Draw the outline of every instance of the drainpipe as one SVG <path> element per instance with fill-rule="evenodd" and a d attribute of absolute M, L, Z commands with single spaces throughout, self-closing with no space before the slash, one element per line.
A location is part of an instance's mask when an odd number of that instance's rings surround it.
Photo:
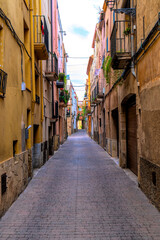
<path fill-rule="evenodd" d="M 34 36 L 33 21 L 33 0 L 31 0 L 30 3 L 30 16 L 31 32 L 31 58 L 32 74 L 32 100 L 35 104 L 35 68 L 34 63 L 35 59 L 34 54 Z"/>
<path fill-rule="evenodd" d="M 44 116 L 44 112 L 43 97 L 43 81 L 42 66 L 42 59 L 40 62 L 40 72 L 41 86 L 41 124 L 43 121 L 44 117 L 43 114 Z M 39 7 L 40 17 L 42 15 L 41 6 L 41 0 L 39 0 Z M 42 139 L 42 136 L 41 137 Z"/>
<path fill-rule="evenodd" d="M 28 131 L 32 131 L 29 134 L 29 140 L 32 147 L 33 145 L 33 137 L 31 137 L 31 135 L 33 136 L 33 132 L 34 116 L 35 100 L 35 67 L 34 63 L 35 59 L 34 52 L 34 34 L 33 17 L 33 0 L 30 0 L 30 9 L 29 7 L 30 13 L 30 24 L 31 40 L 31 74 L 32 72 L 31 77 L 32 82 L 31 85 L 32 91 L 32 95 L 31 112 L 31 126 L 32 126 L 31 130 Z"/>
<path fill-rule="evenodd" d="M 53 73 L 53 11 L 52 13 L 53 4 L 52 0 L 51 1 L 51 69 Z M 54 84 L 52 80 L 52 118 L 54 118 Z"/>
<path fill-rule="evenodd" d="M 131 14 L 131 57 L 135 56 L 134 55 L 134 36 L 133 21 L 133 17 Z M 132 59 L 131 66 L 131 71 L 134 77 L 136 78 L 135 68 L 133 60 Z M 134 4 L 133 5 L 133 0 L 131 2 L 131 8 L 135 7 L 133 6 Z"/>

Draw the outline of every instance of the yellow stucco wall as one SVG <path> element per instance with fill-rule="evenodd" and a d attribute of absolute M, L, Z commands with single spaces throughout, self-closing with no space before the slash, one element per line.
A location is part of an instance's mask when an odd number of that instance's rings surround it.
<path fill-rule="evenodd" d="M 141 45 L 141 39 L 143 39 L 143 16 L 144 18 L 145 37 L 146 38 L 149 33 L 158 19 L 158 15 L 160 8 L 160 1 L 158 0 L 137 0 L 137 18 L 136 20 L 138 24 L 137 25 L 137 47 L 138 49 Z"/>
<path fill-rule="evenodd" d="M 21 55 L 20 48 L 2 18 L 0 18 L 0 25 L 2 25 L 0 42 L 1 46 L 2 54 L 0 52 L 0 57 L 2 64 L 3 62 L 2 68 L 8 75 L 6 93 L 5 98 L 0 98 L 0 137 L 1 142 L 0 147 L 0 162 L 4 161 L 13 156 L 13 141 L 17 140 L 18 141 L 16 154 L 22 152 L 22 129 L 27 126 L 27 109 L 31 109 L 31 93 L 27 90 L 23 92 L 21 90 L 22 77 L 21 72 Z M 7 1 L 0 0 L 0 5 L 3 11 L 11 21 L 14 29 L 21 41 L 24 42 L 24 20 L 29 28 L 29 12 L 25 6 L 23 1 L 16 1 L 5 0 Z M 23 50 L 23 59 L 24 81 L 28 83 L 31 87 L 31 76 L 30 67 L 28 69 L 28 73 L 25 73 L 25 59 L 27 60 L 30 66 L 30 60 L 27 56 L 26 58 Z M 30 53 L 29 45 L 31 44 L 28 37 L 27 49 Z M 25 147 L 27 149 L 27 141 Z"/>

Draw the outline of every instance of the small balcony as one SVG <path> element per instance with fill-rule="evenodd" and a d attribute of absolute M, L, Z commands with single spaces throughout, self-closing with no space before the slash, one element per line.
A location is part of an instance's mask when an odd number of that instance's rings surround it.
<path fill-rule="evenodd" d="M 59 94 L 59 106 L 62 107 L 67 107 L 68 102 L 70 98 L 70 95 L 68 91 L 66 90 L 61 90 Z"/>
<path fill-rule="evenodd" d="M 54 53 L 53 61 L 53 63 L 51 59 L 50 59 L 46 62 L 46 66 L 45 77 L 46 77 L 48 81 L 54 81 L 58 80 L 58 60 L 55 54 Z"/>
<path fill-rule="evenodd" d="M 45 18 L 45 16 L 39 15 L 34 15 L 33 18 L 34 36 L 34 49 L 38 60 L 47 60 L 48 58 L 48 51 L 49 47 L 48 40 L 48 30 Z"/>
<path fill-rule="evenodd" d="M 59 89 L 64 88 L 64 81 L 58 81 L 57 79 L 56 84 L 57 88 L 61 88 Z"/>
<path fill-rule="evenodd" d="M 104 85 L 102 81 L 104 80 L 100 81 L 98 81 L 97 84 L 97 93 L 96 98 L 99 99 L 103 99 L 104 97 Z"/>
<path fill-rule="evenodd" d="M 7 80 L 7 76 L 8 76 L 6 72 L 4 72 L 1 68 L 0 71 L 0 96 L 3 97 L 5 96 L 6 90 Z"/>
<path fill-rule="evenodd" d="M 112 68 L 115 69 L 124 69 L 127 65 L 129 62 L 131 58 L 131 22 L 126 20 L 123 20 L 119 21 L 115 21 L 112 32 L 111 37 L 111 50 L 112 64 Z"/>
<path fill-rule="evenodd" d="M 57 88 L 64 88 L 64 84 L 65 86 L 64 82 L 66 77 L 64 73 L 59 73 L 57 82 L 56 83 Z"/>

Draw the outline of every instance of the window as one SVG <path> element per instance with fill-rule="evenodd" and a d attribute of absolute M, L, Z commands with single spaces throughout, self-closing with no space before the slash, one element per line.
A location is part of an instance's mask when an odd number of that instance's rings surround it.
<path fill-rule="evenodd" d="M 157 181 L 156 172 L 152 172 L 152 182 L 155 187 L 157 185 Z"/>
<path fill-rule="evenodd" d="M 40 96 L 39 98 L 40 92 L 40 82 L 39 77 L 37 74 L 35 77 L 35 87 L 36 93 L 35 100 L 36 98 L 36 103 L 40 104 Z"/>
<path fill-rule="evenodd" d="M 51 19 L 51 1 L 53 0 L 48 0 L 48 15 L 50 21 Z"/>
<path fill-rule="evenodd" d="M 15 140 L 13 142 L 13 157 L 15 157 L 15 156 L 18 152 L 18 142 L 19 141 Z"/>
<path fill-rule="evenodd" d="M 60 55 L 60 37 L 58 37 L 58 51 Z"/>
<path fill-rule="evenodd" d="M 113 25 L 115 22 L 115 12 L 113 10 Z"/>
<path fill-rule="evenodd" d="M 1 174 L 1 195 L 2 195 L 6 192 L 7 188 L 7 176 L 5 172 L 2 176 Z"/>
<path fill-rule="evenodd" d="M 109 46 L 108 35 L 108 22 L 107 20 L 106 27 L 106 52 L 109 52 L 109 47 L 108 44 Z"/>
<path fill-rule="evenodd" d="M 68 107 L 67 109 L 66 116 L 69 117 L 70 117 L 70 108 Z"/>
<path fill-rule="evenodd" d="M 30 91 L 31 89 L 31 81 L 30 66 L 30 60 L 26 52 L 24 50 L 25 69 L 25 78 L 24 80 L 26 84 L 26 86 Z M 29 29 L 25 21 L 24 22 L 24 44 L 27 50 L 29 51 L 30 47 L 30 40 L 29 33 Z"/>
<path fill-rule="evenodd" d="M 33 125 L 33 144 L 36 145 L 34 144 L 38 143 L 39 137 L 39 125 Z"/>
<path fill-rule="evenodd" d="M 0 22 L 0 68 L 3 69 L 3 28 Z"/>
<path fill-rule="evenodd" d="M 108 38 L 107 36 L 106 43 L 106 51 L 109 52 L 108 43 Z"/>
<path fill-rule="evenodd" d="M 127 0 L 125 5 L 124 8 L 130 8 L 130 0 Z"/>

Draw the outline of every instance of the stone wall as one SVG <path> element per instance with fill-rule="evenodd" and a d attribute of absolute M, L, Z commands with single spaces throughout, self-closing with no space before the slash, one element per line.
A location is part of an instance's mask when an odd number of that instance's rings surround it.
<path fill-rule="evenodd" d="M 27 157 L 31 154 L 29 154 L 28 151 L 26 151 L 0 164 L 0 216 L 2 216 L 5 212 L 17 198 L 20 194 L 26 187 L 28 183 L 29 171 L 28 173 L 30 158 Z M 2 189 L 1 176 L 6 173 L 6 188 L 7 186 L 6 192 L 2 194 Z"/>
<path fill-rule="evenodd" d="M 160 211 L 160 166 L 156 165 L 145 159 L 141 158 L 140 159 L 140 186 L 142 190 L 148 197 L 157 207 Z"/>
<path fill-rule="evenodd" d="M 98 144 L 99 142 L 99 135 L 97 131 L 94 131 L 94 139 Z"/>

